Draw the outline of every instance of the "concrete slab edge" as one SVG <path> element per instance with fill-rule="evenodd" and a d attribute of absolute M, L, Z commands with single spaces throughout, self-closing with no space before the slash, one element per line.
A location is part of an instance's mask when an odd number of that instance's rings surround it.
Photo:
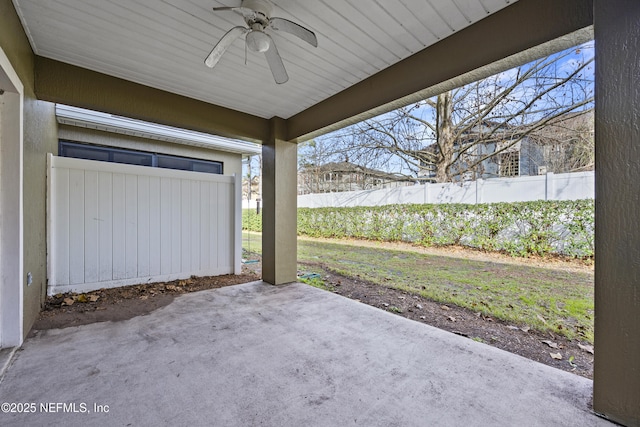
<path fill-rule="evenodd" d="M 11 348 L 6 348 L 0 349 L 0 385 L 4 378 L 6 372 L 10 366 L 13 360 L 15 354 L 19 347 L 15 347 Z"/>

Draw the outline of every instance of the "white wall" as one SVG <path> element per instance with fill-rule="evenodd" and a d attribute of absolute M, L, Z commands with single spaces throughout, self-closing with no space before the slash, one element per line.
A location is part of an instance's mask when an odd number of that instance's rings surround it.
<path fill-rule="evenodd" d="M 550 173 L 545 175 L 510 178 L 501 178 L 471 181 L 461 183 L 429 184 L 387 189 L 334 193 L 298 195 L 298 207 L 329 207 L 374 206 L 393 204 L 419 204 L 464 203 L 468 204 L 544 200 L 566 200 L 591 199 L 595 198 L 594 181 L 594 171 L 577 173 L 557 174 Z"/>
<path fill-rule="evenodd" d="M 239 176 L 226 176 L 50 156 L 48 167 L 48 295 L 66 292 L 83 292 L 102 288 L 186 278 L 192 275 L 217 275 L 234 273 L 239 274 L 241 257 L 240 233 L 241 221 Z"/>

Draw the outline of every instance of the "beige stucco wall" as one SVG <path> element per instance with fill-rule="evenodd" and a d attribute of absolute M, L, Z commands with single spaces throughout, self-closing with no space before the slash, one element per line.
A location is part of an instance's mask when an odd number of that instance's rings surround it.
<path fill-rule="evenodd" d="M 99 145 L 179 156 L 223 162 L 223 170 L 225 175 L 229 175 L 242 172 L 241 155 L 216 150 L 149 139 L 85 128 L 66 125 L 59 125 L 58 135 L 60 139 L 76 142 L 81 142 Z"/>
<path fill-rule="evenodd" d="M 23 118 L 24 164 L 24 279 L 24 317 L 23 324 L 25 336 L 29 331 L 39 312 L 46 293 L 46 155 L 49 151 L 57 155 L 57 127 L 53 104 L 37 100 L 34 91 L 34 56 L 16 13 L 10 0 L 0 0 L 0 46 L 8 58 L 24 86 L 24 114 Z M 30 271 L 33 277 L 33 284 L 27 285 L 26 276 Z"/>

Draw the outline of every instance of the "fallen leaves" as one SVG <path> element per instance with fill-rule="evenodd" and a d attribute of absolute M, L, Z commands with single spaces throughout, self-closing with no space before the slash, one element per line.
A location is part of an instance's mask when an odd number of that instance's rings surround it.
<path fill-rule="evenodd" d="M 552 358 L 558 360 L 562 360 L 562 354 L 560 353 L 549 353 Z"/>
<path fill-rule="evenodd" d="M 84 303 L 95 302 L 101 297 L 96 294 L 75 294 L 70 296 L 63 299 L 61 305 L 64 306 L 70 306 L 77 302 L 80 303 Z"/>
<path fill-rule="evenodd" d="M 594 354 L 594 347 L 591 345 L 585 345 L 578 343 L 578 347 L 584 351 L 585 351 L 591 354 Z"/>
<path fill-rule="evenodd" d="M 542 340 L 541 342 L 547 345 L 552 348 L 557 349 L 562 348 L 558 346 L 558 344 L 552 341 L 548 340 Z"/>
<path fill-rule="evenodd" d="M 443 310 L 447 311 L 451 310 L 451 308 L 445 305 L 442 305 L 440 308 Z"/>

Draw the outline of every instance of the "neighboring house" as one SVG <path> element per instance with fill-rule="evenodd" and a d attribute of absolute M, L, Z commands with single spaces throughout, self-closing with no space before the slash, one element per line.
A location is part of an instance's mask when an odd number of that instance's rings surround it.
<path fill-rule="evenodd" d="M 548 172 L 563 173 L 567 172 L 593 170 L 593 163 L 589 161 L 587 151 L 594 147 L 588 142 L 593 140 L 593 113 L 583 114 L 570 113 L 558 125 L 548 126 L 533 134 L 520 138 L 519 127 L 504 128 L 494 132 L 490 139 L 486 137 L 496 126 L 489 123 L 477 126 L 456 144 L 456 150 L 462 145 L 472 144 L 481 137 L 483 141 L 472 146 L 451 170 L 456 176 L 456 170 L 467 170 L 467 165 L 485 156 L 490 156 L 472 169 L 459 175 L 453 180 L 462 181 L 482 178 L 509 177 L 543 175 Z M 435 182 L 436 166 L 421 160 L 422 169 L 418 174 L 420 181 Z M 434 143 L 425 150 L 432 153 L 438 148 Z"/>
<path fill-rule="evenodd" d="M 364 167 L 345 161 L 341 162 L 333 162 L 318 166 L 314 165 L 306 165 L 301 168 L 298 173 L 298 195 L 309 194 L 351 191 L 401 187 L 414 184 L 414 180 L 410 180 L 404 177 Z"/>

